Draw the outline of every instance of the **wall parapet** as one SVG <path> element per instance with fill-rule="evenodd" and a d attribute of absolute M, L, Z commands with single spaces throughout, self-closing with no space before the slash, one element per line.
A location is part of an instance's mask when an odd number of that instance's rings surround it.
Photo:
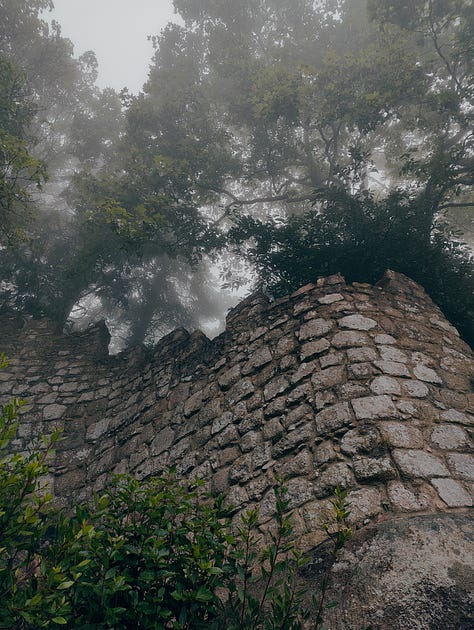
<path fill-rule="evenodd" d="M 161 340 L 152 351 L 137 347 L 115 356 L 107 356 L 108 332 L 102 323 L 80 334 L 63 334 L 46 320 L 28 320 L 11 313 L 0 313 L 0 347 L 13 361 L 0 375 L 0 399 L 14 395 L 28 398 L 30 403 L 22 418 L 15 447 L 23 451 L 36 436 L 61 426 L 64 438 L 57 449 L 51 472 L 52 489 L 60 502 L 80 501 L 103 489 L 112 473 L 130 472 L 141 479 L 174 466 L 181 475 L 204 477 L 211 491 L 225 494 L 237 511 L 256 505 L 260 508 L 259 526 L 266 528 L 274 516 L 274 473 L 287 478 L 288 496 L 303 549 L 315 549 L 325 539 L 319 524 L 336 486 L 347 488 L 352 508 L 350 522 L 362 534 L 361 547 L 367 547 L 367 532 L 374 528 L 384 550 L 391 545 L 391 530 L 427 532 L 426 514 L 435 516 L 447 533 L 430 552 L 431 563 L 422 578 L 451 594 L 454 574 L 467 570 L 464 564 L 445 573 L 435 554 L 447 554 L 448 545 L 471 550 L 465 539 L 452 541 L 453 522 L 464 523 L 465 513 L 472 510 L 474 495 L 474 458 L 472 454 L 474 354 L 421 287 L 403 275 L 388 271 L 378 284 L 346 283 L 340 275 L 323 278 L 273 302 L 261 293 L 254 294 L 228 313 L 226 330 L 213 341 L 198 331 L 191 334 L 180 328 Z M 381 628 L 434 627 L 413 625 L 405 614 L 404 621 L 372 626 Z M 403 597 L 403 578 L 398 589 L 387 589 L 386 602 Z M 402 565 L 407 560 L 399 548 L 389 551 Z M 369 579 L 365 603 L 375 599 Z M 420 591 L 410 605 L 416 607 Z"/>
<path fill-rule="evenodd" d="M 272 518 L 271 491 L 273 471 L 288 477 L 291 504 L 308 545 L 316 543 L 320 534 L 315 531 L 317 518 L 335 485 L 346 486 L 358 507 L 352 517 L 357 524 L 386 517 L 387 512 L 411 512 L 470 507 L 473 476 L 470 434 L 474 421 L 473 354 L 420 286 L 400 274 L 388 271 L 378 285 L 347 284 L 340 275 L 322 278 L 273 303 L 261 294 L 253 294 L 228 314 L 226 331 L 212 342 L 202 333 L 179 329 L 162 339 L 151 353 L 139 348 L 109 358 L 104 351 L 109 335 L 102 323 L 81 334 L 62 335 L 49 321 L 24 320 L 11 314 L 2 316 L 3 348 L 14 360 L 1 377 L 0 394 L 25 396 L 31 401 L 20 430 L 18 447 L 24 449 L 29 439 L 60 424 L 65 433 L 54 464 L 54 491 L 58 497 L 82 500 L 92 491 L 102 489 L 110 473 L 129 471 L 142 478 L 175 465 L 181 473 L 204 476 L 214 492 L 226 492 L 235 505 L 261 504 L 261 520 Z"/>

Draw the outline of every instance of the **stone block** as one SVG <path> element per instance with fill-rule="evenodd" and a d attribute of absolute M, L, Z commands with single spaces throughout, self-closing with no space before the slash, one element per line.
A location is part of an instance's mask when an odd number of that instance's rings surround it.
<path fill-rule="evenodd" d="M 474 458 L 471 454 L 457 453 L 453 453 L 448 456 L 448 462 L 455 474 L 463 479 L 474 481 Z"/>
<path fill-rule="evenodd" d="M 353 417 L 348 402 L 333 405 L 318 413 L 315 417 L 316 430 L 318 435 L 322 436 L 342 428 L 342 427 L 351 425 L 353 421 Z"/>
<path fill-rule="evenodd" d="M 304 420 L 310 423 L 314 418 L 314 413 L 311 407 L 308 404 L 304 403 L 294 409 L 288 412 L 285 421 L 285 425 L 288 430 L 297 426 L 300 422 Z"/>
<path fill-rule="evenodd" d="M 154 456 L 158 455 L 163 452 L 169 449 L 173 443 L 174 439 L 174 430 L 170 427 L 166 427 L 159 432 L 153 440 L 150 447 L 151 453 Z"/>
<path fill-rule="evenodd" d="M 281 394 L 290 388 L 290 384 L 288 380 L 285 376 L 278 376 L 270 381 L 264 388 L 264 397 L 265 401 L 269 401 L 276 397 L 277 395 Z"/>
<path fill-rule="evenodd" d="M 398 413 L 396 408 L 390 397 L 386 395 L 382 395 L 378 396 L 372 396 L 360 398 L 352 400 L 352 405 L 357 419 L 361 420 L 368 419 L 380 419 L 397 417 Z"/>
<path fill-rule="evenodd" d="M 243 508 L 248 501 L 248 495 L 246 491 L 243 487 L 237 485 L 233 485 L 230 489 L 226 496 L 226 505 L 230 506 L 236 510 Z"/>
<path fill-rule="evenodd" d="M 240 450 L 237 446 L 233 446 L 223 449 L 219 449 L 217 456 L 219 467 L 227 466 L 229 464 L 233 464 L 241 454 Z"/>
<path fill-rule="evenodd" d="M 353 468 L 356 479 L 362 483 L 369 483 L 394 479 L 397 475 L 396 471 L 389 456 L 381 456 L 383 457 L 376 458 L 362 457 L 353 459 Z"/>
<path fill-rule="evenodd" d="M 264 422 L 263 429 L 263 435 L 266 440 L 270 440 L 274 442 L 284 434 L 284 429 L 279 419 L 277 418 L 272 418 Z"/>
<path fill-rule="evenodd" d="M 321 354 L 328 350 L 330 347 L 330 343 L 325 339 L 318 339 L 318 340 L 306 343 L 302 346 L 300 354 L 301 361 L 305 361 Z"/>
<path fill-rule="evenodd" d="M 295 372 L 291 375 L 290 380 L 293 385 L 294 385 L 306 377 L 314 372 L 319 369 L 319 364 L 317 360 L 302 363 Z"/>
<path fill-rule="evenodd" d="M 416 449 L 422 448 L 424 444 L 423 435 L 420 430 L 408 424 L 397 422 L 383 422 L 378 425 L 382 436 L 382 440 L 387 444 L 393 447 Z"/>
<path fill-rule="evenodd" d="M 318 302 L 323 305 L 327 305 L 344 300 L 344 296 L 339 293 L 331 293 L 326 295 L 319 298 L 318 297 Z"/>
<path fill-rule="evenodd" d="M 203 404 L 203 394 L 202 390 L 197 392 L 191 396 L 187 399 L 184 405 L 184 413 L 185 417 L 189 417 L 193 414 L 200 410 Z"/>
<path fill-rule="evenodd" d="M 433 505 L 433 499 L 432 495 L 423 484 L 418 487 L 414 488 L 409 487 L 405 484 L 398 480 L 389 482 L 387 489 L 388 497 L 395 511 L 412 512 L 428 509 L 430 505 Z"/>
<path fill-rule="evenodd" d="M 299 452 L 295 455 L 284 460 L 280 460 L 277 466 L 275 466 L 275 471 L 277 475 L 285 479 L 288 479 L 296 476 L 307 475 L 312 475 L 314 468 L 313 459 L 311 453 L 306 449 Z"/>
<path fill-rule="evenodd" d="M 349 430 L 342 438 L 340 444 L 341 451 L 346 455 L 352 456 L 361 453 L 369 453 L 375 449 L 380 443 L 380 437 L 376 428 L 372 426 L 362 426 Z"/>
<path fill-rule="evenodd" d="M 402 385 L 403 391 L 406 395 L 417 398 L 423 398 L 429 395 L 429 390 L 427 386 L 422 382 L 418 380 L 413 379 L 411 380 L 403 380 Z"/>
<path fill-rule="evenodd" d="M 407 366 L 401 363 L 392 361 L 385 361 L 381 360 L 374 362 L 375 366 L 379 368 L 383 373 L 393 376 L 398 376 L 405 377 L 409 378 L 411 376 Z"/>
<path fill-rule="evenodd" d="M 350 348 L 369 345 L 370 343 L 370 339 L 365 333 L 357 331 L 342 331 L 335 334 L 331 342 L 334 347 L 339 349 L 344 348 Z"/>
<path fill-rule="evenodd" d="M 379 346 L 379 350 L 382 360 L 385 361 L 404 363 L 404 364 L 408 362 L 408 358 L 406 354 L 402 351 L 395 347 L 389 345 L 385 346 L 381 345 L 383 346 Z"/>
<path fill-rule="evenodd" d="M 248 454 L 243 455 L 236 460 L 230 468 L 228 477 L 230 484 L 241 483 L 247 481 L 253 476 L 252 455 L 251 453 L 246 453 Z"/>
<path fill-rule="evenodd" d="M 447 422 L 462 424 L 466 426 L 474 426 L 474 415 L 466 413 L 463 413 L 455 409 L 449 409 L 441 412 L 441 419 Z"/>
<path fill-rule="evenodd" d="M 336 365 L 342 364 L 344 360 L 344 354 L 341 352 L 330 352 L 330 353 L 320 357 L 319 360 L 321 368 L 324 368 Z"/>
<path fill-rule="evenodd" d="M 353 363 L 360 362 L 366 362 L 375 361 L 378 357 L 377 353 L 373 348 L 369 347 L 358 347 L 356 348 L 349 348 L 347 351 L 347 356 L 349 361 Z"/>
<path fill-rule="evenodd" d="M 355 484 L 354 476 L 348 465 L 342 462 L 330 464 L 325 470 L 321 472 L 314 485 L 315 495 L 319 498 L 325 497 L 333 493 L 336 488 L 347 489 L 353 487 Z"/>
<path fill-rule="evenodd" d="M 66 406 L 58 404 L 52 404 L 44 407 L 43 410 L 43 418 L 46 420 L 57 420 L 63 417 L 67 410 Z"/>
<path fill-rule="evenodd" d="M 358 314 L 350 315 L 341 318 L 338 323 L 340 327 L 360 331 L 367 331 L 372 329 L 377 326 L 377 322 L 371 318 Z"/>
<path fill-rule="evenodd" d="M 99 439 L 103 435 L 106 433 L 109 426 L 110 420 L 109 418 L 104 418 L 96 422 L 95 422 L 88 427 L 86 435 L 86 441 L 95 441 Z"/>
<path fill-rule="evenodd" d="M 226 371 L 218 377 L 218 383 L 222 390 L 226 391 L 240 380 L 241 376 L 241 372 L 240 365 L 237 364 Z"/>
<path fill-rule="evenodd" d="M 328 320 L 320 318 L 316 318 L 305 323 L 301 326 L 299 332 L 299 336 L 300 342 L 306 340 L 324 336 L 330 332 L 333 328 L 335 324 L 332 320 Z"/>
<path fill-rule="evenodd" d="M 400 384 L 397 379 L 392 377 L 383 375 L 384 376 L 378 376 L 373 379 L 370 385 L 372 392 L 378 395 L 388 394 L 401 395 L 401 389 Z"/>
<path fill-rule="evenodd" d="M 212 424 L 211 430 L 211 434 L 214 435 L 218 433 L 228 426 L 228 425 L 232 423 L 234 418 L 233 413 L 229 412 L 224 412 L 221 416 L 215 419 Z"/>
<path fill-rule="evenodd" d="M 454 450 L 461 447 L 467 446 L 469 443 L 469 439 L 465 430 L 457 425 L 436 425 L 431 433 L 431 441 L 441 449 Z"/>
<path fill-rule="evenodd" d="M 244 453 L 250 451 L 256 447 L 257 445 L 261 443 L 263 439 L 262 434 L 258 431 L 250 431 L 241 436 L 239 443 L 240 447 Z"/>
<path fill-rule="evenodd" d="M 265 418 L 271 418 L 275 416 L 279 416 L 283 414 L 286 410 L 287 406 L 286 400 L 284 396 L 280 396 L 280 397 L 273 399 L 269 404 L 265 405 L 263 412 Z"/>
<path fill-rule="evenodd" d="M 438 384 L 442 384 L 443 382 L 440 376 L 436 372 L 436 371 L 428 367 L 423 364 L 418 364 L 413 368 L 413 372 L 417 379 L 427 382 L 432 383 Z"/>
<path fill-rule="evenodd" d="M 382 512 L 382 496 L 380 491 L 376 488 L 363 488 L 348 492 L 347 500 L 350 505 L 350 513 L 347 519 L 347 523 L 353 527 L 365 525 Z"/>
<path fill-rule="evenodd" d="M 438 492 L 441 499 L 450 507 L 469 507 L 473 505 L 473 501 L 468 493 L 459 482 L 449 478 L 438 478 L 431 481 L 431 482 Z"/>
<path fill-rule="evenodd" d="M 312 482 L 306 479 L 298 478 L 292 478 L 287 483 L 287 493 L 286 497 L 288 501 L 288 505 L 289 509 L 297 508 L 314 499 L 314 488 Z"/>
<path fill-rule="evenodd" d="M 392 336 L 387 334 L 379 334 L 375 336 L 374 340 L 376 344 L 387 345 L 396 343 L 396 339 Z"/>
<path fill-rule="evenodd" d="M 370 378 L 374 373 L 375 369 L 371 363 L 365 362 L 360 362 L 348 366 L 348 378 L 351 379 L 362 380 L 366 380 Z"/>
<path fill-rule="evenodd" d="M 361 382 L 357 382 L 351 381 L 344 384 L 340 389 L 341 397 L 344 399 L 351 399 L 358 398 L 369 395 L 371 393 L 369 389 Z"/>
<path fill-rule="evenodd" d="M 193 458 L 196 456 L 192 453 L 191 453 L 193 445 L 191 439 L 188 437 L 186 437 L 172 444 L 169 449 L 169 453 L 170 461 L 177 465 L 178 465 L 185 455 L 187 459 Z"/>
<path fill-rule="evenodd" d="M 274 353 L 276 358 L 280 358 L 287 355 L 292 353 L 298 345 L 298 343 L 294 336 L 295 335 L 289 335 L 280 338 L 276 345 Z"/>
<path fill-rule="evenodd" d="M 226 405 L 232 406 L 244 399 L 247 398 L 253 394 L 255 390 L 255 388 L 251 380 L 247 379 L 243 379 L 234 385 L 228 392 L 225 398 Z"/>
<path fill-rule="evenodd" d="M 332 441 L 328 440 L 321 443 L 314 448 L 314 459 L 316 466 L 320 466 L 336 459 L 338 455 L 333 445 Z"/>
<path fill-rule="evenodd" d="M 296 387 L 289 392 L 286 397 L 288 404 L 292 404 L 304 399 L 311 403 L 313 395 L 313 388 L 311 387 L 311 383 L 302 383 Z"/>
<path fill-rule="evenodd" d="M 266 365 L 272 361 L 272 356 L 270 351 L 268 347 L 264 346 L 264 347 L 257 350 L 250 355 L 249 359 L 246 364 L 242 368 L 242 374 L 245 375 L 251 374 L 253 372 Z"/>
<path fill-rule="evenodd" d="M 346 375 L 344 366 L 332 366 L 319 371 L 314 372 L 311 381 L 312 385 L 315 390 L 325 389 L 341 385 L 346 381 Z"/>
<path fill-rule="evenodd" d="M 290 452 L 303 444 L 311 444 L 314 440 L 314 432 L 310 424 L 303 425 L 297 429 L 291 431 L 274 444 L 272 451 L 273 457 L 277 459 Z"/>
<path fill-rule="evenodd" d="M 252 459 L 252 465 L 255 471 L 256 470 L 266 467 L 272 458 L 272 446 L 270 442 L 264 442 L 256 445 L 251 453 Z"/>
<path fill-rule="evenodd" d="M 422 450 L 408 450 L 394 449 L 393 456 L 403 476 L 410 478 L 425 478 L 429 479 L 433 477 L 445 477 L 449 476 L 449 472 L 446 466 L 441 459 Z"/>
<path fill-rule="evenodd" d="M 217 436 L 217 441 L 218 445 L 222 448 L 232 444 L 238 443 L 239 439 L 239 435 L 237 430 L 235 426 L 231 425 L 222 430 Z"/>
<path fill-rule="evenodd" d="M 280 372 L 284 372 L 293 368 L 294 369 L 299 364 L 294 356 L 290 355 L 291 356 L 285 356 L 280 360 L 279 367 Z"/>

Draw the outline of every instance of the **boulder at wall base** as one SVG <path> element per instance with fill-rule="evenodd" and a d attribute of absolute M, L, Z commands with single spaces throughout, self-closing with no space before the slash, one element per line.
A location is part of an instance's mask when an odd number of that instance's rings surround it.
<path fill-rule="evenodd" d="M 470 515 L 462 513 L 409 516 L 365 528 L 357 532 L 342 551 L 332 569 L 325 603 L 337 602 L 335 606 L 324 612 L 324 627 L 334 630 L 359 630 L 364 627 L 373 630 L 466 630 L 474 628 L 474 531 Z M 326 541 L 313 551 L 310 562 L 303 569 L 306 593 L 319 596 L 321 580 L 329 563 L 330 547 Z"/>

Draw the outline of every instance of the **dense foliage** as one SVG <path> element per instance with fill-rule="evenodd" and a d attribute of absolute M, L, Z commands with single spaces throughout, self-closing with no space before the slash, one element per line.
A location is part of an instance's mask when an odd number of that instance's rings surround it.
<path fill-rule="evenodd" d="M 473 113 L 473 70 L 474 10 L 470 0 L 419 0 L 409 3 L 381 0 L 250 0 L 242 1 L 174 0 L 182 25 L 171 24 L 154 38 L 155 52 L 143 92 L 137 96 L 95 88 L 96 60 L 91 51 L 75 60 L 70 42 L 62 37 L 58 24 L 48 25 L 40 13 L 50 6 L 49 0 L 0 0 L 0 53 L 5 84 L 15 81 L 16 97 L 8 89 L 0 94 L 3 174 L 0 204 L 0 239 L 11 246 L 0 249 L 3 300 L 35 315 L 46 314 L 62 324 L 81 309 L 87 319 L 106 316 L 126 343 L 150 341 L 180 323 L 191 327 L 217 315 L 219 296 L 212 288 L 217 269 L 229 288 L 258 281 L 276 292 L 337 267 L 351 279 L 372 280 L 388 265 L 421 281 L 472 344 L 472 250 L 459 245 L 472 226 L 474 160 Z M 46 161 L 50 176 L 45 196 L 33 198 L 32 187 L 44 185 Z"/>

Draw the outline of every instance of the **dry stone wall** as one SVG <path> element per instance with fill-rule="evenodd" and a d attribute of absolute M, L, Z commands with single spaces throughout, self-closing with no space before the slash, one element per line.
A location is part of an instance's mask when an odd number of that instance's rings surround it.
<path fill-rule="evenodd" d="M 296 526 L 303 549 L 315 549 L 323 540 L 320 524 L 335 486 L 347 487 L 352 505 L 351 522 L 360 533 L 333 588 L 340 593 L 349 584 L 348 602 L 360 597 L 356 610 L 345 604 L 332 620 L 332 628 L 356 628 L 369 620 L 373 628 L 468 628 L 474 622 L 466 611 L 472 603 L 473 565 L 472 525 L 468 525 L 474 498 L 474 460 L 471 442 L 474 422 L 474 356 L 420 286 L 400 275 L 388 271 L 378 285 L 346 284 L 340 275 L 324 278 L 272 303 L 262 294 L 252 295 L 229 313 L 225 332 L 211 342 L 202 333 L 177 330 L 159 342 L 151 352 L 140 347 L 112 357 L 107 354 L 108 332 L 101 324 L 81 334 L 62 335 L 50 322 L 27 320 L 8 312 L 0 316 L 0 347 L 13 361 L 0 375 L 0 400 L 14 395 L 28 397 L 30 404 L 23 414 L 16 448 L 25 450 L 37 435 L 61 426 L 65 435 L 55 454 L 50 482 L 57 497 L 64 502 L 79 501 L 102 489 L 111 473 L 130 472 L 142 478 L 175 466 L 182 475 L 204 477 L 213 493 L 224 492 L 237 511 L 259 504 L 261 528 L 265 528 L 274 516 L 274 473 L 286 478 Z M 407 567 L 412 558 L 423 556 L 410 578 Z M 450 612 L 440 616 L 433 606 L 434 598 Z M 390 587 L 380 587 L 380 574 L 390 577 Z"/>
<path fill-rule="evenodd" d="M 93 490 L 101 490 L 111 472 L 131 472 L 142 478 L 175 465 L 181 474 L 205 477 L 214 492 L 224 492 L 235 506 L 260 505 L 262 522 L 273 517 L 273 473 L 286 477 L 297 524 L 309 547 L 319 541 L 318 519 L 336 485 L 347 488 L 354 507 L 352 518 L 357 526 L 396 513 L 447 510 L 472 506 L 474 474 L 471 433 L 474 421 L 473 354 L 418 284 L 389 271 L 377 287 L 363 284 L 346 285 L 340 275 L 323 279 L 271 304 L 262 294 L 253 295 L 228 314 L 226 331 L 212 342 L 199 332 L 175 331 L 148 353 L 141 348 L 110 358 L 107 353 L 108 333 L 102 324 L 80 335 L 60 335 L 48 321 L 24 321 L 12 315 L 2 317 L 2 348 L 13 360 L 8 370 L 0 374 L 0 394 L 25 396 L 31 401 L 21 425 L 18 448 L 23 448 L 37 435 L 59 425 L 64 429 L 64 441 L 59 445 L 54 465 L 54 491 L 58 497 L 82 501 Z"/>

